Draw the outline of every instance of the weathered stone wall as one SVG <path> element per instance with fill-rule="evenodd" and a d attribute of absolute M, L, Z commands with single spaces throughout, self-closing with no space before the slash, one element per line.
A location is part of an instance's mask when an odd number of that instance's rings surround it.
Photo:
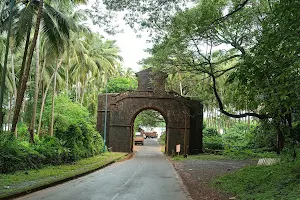
<path fill-rule="evenodd" d="M 107 126 L 106 143 L 108 147 L 112 147 L 112 151 L 128 152 L 132 152 L 133 142 L 133 127 L 134 121 L 137 115 L 144 110 L 151 109 L 155 110 L 161 113 L 165 119 L 166 123 L 166 131 L 167 135 L 166 146 L 166 150 L 168 154 L 175 152 L 176 145 L 181 144 L 181 154 L 188 154 L 197 153 L 202 151 L 202 134 L 203 112 L 202 104 L 197 101 L 193 101 L 175 94 L 166 92 L 164 86 L 166 74 L 162 73 L 153 75 L 151 69 L 147 69 L 137 73 L 139 79 L 137 92 L 127 92 L 119 94 L 108 94 L 107 117 Z M 103 136 L 105 109 L 105 95 L 99 95 L 97 125 L 97 129 Z"/>
<path fill-rule="evenodd" d="M 176 144 L 181 144 L 181 153 L 191 153 L 191 149 L 202 149 L 200 142 L 202 138 L 202 108 L 200 103 L 198 103 L 198 110 L 195 111 L 189 101 L 183 98 L 175 97 L 171 94 L 157 95 L 152 92 L 130 92 L 130 93 L 115 95 L 109 95 L 107 129 L 107 146 L 112 147 L 113 151 L 122 151 L 129 152 L 132 150 L 133 128 L 133 124 L 136 116 L 144 110 L 151 109 L 158 111 L 163 115 L 166 121 L 167 137 L 167 151 L 170 155 L 173 149 L 175 151 Z M 98 131 L 103 132 L 105 101 L 105 95 L 99 95 L 98 127 L 97 125 Z M 192 113 L 199 112 L 197 118 L 191 118 L 191 109 Z M 191 123 L 198 126 L 192 128 L 192 133 L 190 137 L 190 127 Z"/>

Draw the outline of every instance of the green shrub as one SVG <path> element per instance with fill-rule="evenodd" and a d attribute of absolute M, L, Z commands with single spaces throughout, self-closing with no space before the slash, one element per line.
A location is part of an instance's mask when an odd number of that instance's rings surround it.
<path fill-rule="evenodd" d="M 55 116 L 54 137 L 46 136 L 39 139 L 35 137 L 36 144 L 29 144 L 28 141 L 29 135 L 27 126 L 24 124 L 19 124 L 18 129 L 19 136 L 17 140 L 11 133 L 1 134 L 0 141 L 0 173 L 4 173 L 13 172 L 17 170 L 22 170 L 40 167 L 44 165 L 54 165 L 73 162 L 83 158 L 90 157 L 101 153 L 104 145 L 101 135 L 95 130 L 92 124 L 92 120 L 86 108 L 82 107 L 78 104 L 71 102 L 71 100 L 64 96 L 61 96 L 56 99 L 55 110 Z M 50 124 L 51 108 L 50 103 L 45 109 L 43 120 L 46 130 Z"/>
<path fill-rule="evenodd" d="M 163 132 L 158 140 L 159 144 L 161 145 L 165 145 L 166 135 L 166 134 L 167 133 Z"/>
<path fill-rule="evenodd" d="M 24 123 L 18 123 L 17 127 L 17 131 L 18 139 L 20 140 L 29 141 L 29 135 L 28 126 Z"/>
<path fill-rule="evenodd" d="M 203 135 L 206 136 L 216 136 L 220 134 L 218 132 L 217 129 L 209 127 L 205 128 L 203 130 Z"/>
<path fill-rule="evenodd" d="M 66 131 L 70 125 L 78 124 L 83 123 L 91 123 L 92 119 L 87 109 L 79 104 L 77 103 L 72 102 L 68 97 L 62 95 L 57 97 L 55 101 L 54 126 L 55 133 L 56 135 L 56 131 Z M 50 126 L 51 116 L 51 112 L 52 104 L 51 99 L 47 99 L 47 103 L 44 111 L 43 118 L 43 124 L 45 128 L 49 127 Z"/>
<path fill-rule="evenodd" d="M 227 129 L 226 133 L 222 134 L 222 138 L 224 147 L 227 149 L 233 149 L 231 148 L 238 149 L 252 149 L 254 146 L 254 137 L 253 132 L 254 126 L 248 127 L 248 124 L 242 123 L 238 123 L 236 124 L 228 129 Z"/>
<path fill-rule="evenodd" d="M 85 123 L 81 123 L 79 124 L 73 124 L 69 126 L 69 128 L 65 131 L 59 130 L 61 131 L 56 131 L 56 136 L 61 142 L 62 140 L 62 146 L 68 149 L 69 149 L 70 153 L 68 159 L 69 162 L 79 160 L 80 158 L 84 158 L 93 156 L 98 154 L 102 152 L 103 146 L 103 142 L 102 138 L 98 132 L 94 130 L 94 128 L 89 124 Z"/>
<path fill-rule="evenodd" d="M 12 133 L 2 133 L 0 136 L 0 173 L 6 173 L 13 172 L 19 170 L 26 170 L 32 168 L 38 168 L 42 166 L 45 159 L 45 156 L 42 155 L 33 149 L 31 145 L 27 142 L 21 142 L 16 139 L 15 138 Z"/>
<path fill-rule="evenodd" d="M 68 157 L 70 150 L 62 146 L 58 138 L 50 136 L 46 136 L 44 137 L 38 141 L 34 147 L 35 150 L 41 154 L 45 156 L 44 164 L 50 164 L 55 165 L 59 164 L 64 163 L 67 161 L 65 160 L 70 160 Z"/>
<path fill-rule="evenodd" d="M 86 157 L 88 157 L 96 155 L 100 153 L 102 153 L 104 143 L 102 138 L 99 132 L 96 131 L 93 126 L 89 124 L 84 123 L 79 125 L 82 131 L 82 133 L 84 137 L 83 144 L 84 148 L 88 150 L 87 154 L 86 152 Z"/>
<path fill-rule="evenodd" d="M 277 131 L 276 131 L 274 126 L 270 123 L 265 122 L 261 122 L 258 126 L 257 125 L 253 131 L 254 139 L 254 148 L 263 148 L 267 150 L 275 150 L 277 145 Z"/>
<path fill-rule="evenodd" d="M 212 128 L 208 127 L 203 130 L 203 147 L 206 149 L 223 149 L 222 137 L 221 136 L 217 131 L 215 128 Z"/>
<path fill-rule="evenodd" d="M 215 149 L 219 150 L 224 149 L 222 141 L 222 137 L 219 135 L 215 135 L 217 136 L 204 136 L 203 139 L 203 147 L 206 149 Z"/>
<path fill-rule="evenodd" d="M 107 84 L 107 91 L 110 93 L 120 93 L 128 91 L 132 91 L 136 89 L 138 84 L 136 78 L 126 77 L 115 77 L 117 78 L 110 79 Z M 106 90 L 102 91 L 105 92 L 105 91 Z"/>

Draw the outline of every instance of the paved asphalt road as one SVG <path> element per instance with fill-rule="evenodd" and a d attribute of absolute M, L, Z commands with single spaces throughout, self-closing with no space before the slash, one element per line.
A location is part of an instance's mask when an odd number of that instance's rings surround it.
<path fill-rule="evenodd" d="M 173 168 L 160 151 L 157 140 L 155 139 L 146 139 L 144 146 L 134 146 L 137 152 L 133 158 L 129 160 L 113 164 L 105 168 L 85 176 L 54 187 L 53 187 L 19 198 L 20 200 L 29 199 L 62 200 L 184 200 L 188 199 Z"/>

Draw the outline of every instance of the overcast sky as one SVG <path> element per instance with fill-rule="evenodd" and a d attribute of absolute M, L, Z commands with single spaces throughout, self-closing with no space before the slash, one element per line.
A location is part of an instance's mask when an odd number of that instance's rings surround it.
<path fill-rule="evenodd" d="M 131 68 L 136 72 L 137 72 L 142 69 L 142 66 L 141 66 L 137 63 L 144 58 L 150 57 L 149 56 L 149 54 L 144 51 L 145 49 L 149 48 L 153 45 L 148 42 L 149 38 L 147 34 L 143 34 L 139 33 L 142 37 L 137 37 L 137 33 L 136 33 L 131 29 L 129 25 L 128 25 L 122 20 L 122 16 L 120 15 L 116 21 L 112 22 L 118 24 L 121 30 L 122 28 L 122 33 L 119 33 L 115 35 L 109 35 L 107 34 L 97 26 L 92 25 L 92 21 L 90 24 L 92 31 L 97 32 L 98 32 L 106 38 L 106 39 L 115 40 L 117 45 L 120 49 L 121 51 L 121 55 L 123 58 L 123 67 L 127 68 Z"/>
<path fill-rule="evenodd" d="M 144 51 L 147 48 L 149 48 L 153 45 L 147 42 L 147 35 L 145 34 L 140 38 L 136 38 L 136 33 L 127 25 L 123 28 L 124 30 L 125 31 L 114 36 L 106 36 L 110 39 L 116 40 L 117 45 L 120 47 L 121 51 L 121 55 L 123 58 L 123 66 L 126 68 L 130 67 L 131 68 L 136 72 L 140 70 L 143 67 L 138 64 L 139 61 L 144 58 L 149 57 L 148 53 Z"/>

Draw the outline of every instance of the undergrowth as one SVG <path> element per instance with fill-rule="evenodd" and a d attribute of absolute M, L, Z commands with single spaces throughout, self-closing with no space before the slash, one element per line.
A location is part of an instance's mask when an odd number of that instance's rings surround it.
<path fill-rule="evenodd" d="M 248 200 L 293 200 L 300 200 L 300 158 L 294 161 L 290 154 L 283 152 L 283 155 L 278 157 L 281 158 L 281 162 L 277 164 L 270 166 L 248 166 L 237 171 L 226 175 L 219 178 L 213 181 L 213 185 L 220 190 L 229 193 L 235 194 L 237 199 Z"/>

